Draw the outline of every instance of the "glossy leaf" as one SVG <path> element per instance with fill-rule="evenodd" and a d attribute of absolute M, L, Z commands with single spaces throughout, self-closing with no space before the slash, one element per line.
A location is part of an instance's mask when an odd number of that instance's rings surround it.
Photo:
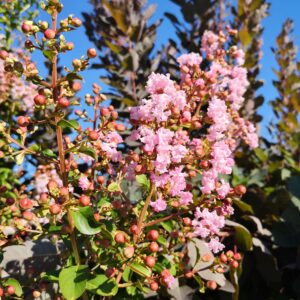
<path fill-rule="evenodd" d="M 68 300 L 72 300 L 77 299 L 85 292 L 88 276 L 88 266 L 82 265 L 78 266 L 72 266 L 67 268 L 63 268 L 60 273 L 59 276 L 59 283 L 60 289 L 64 297 Z"/>

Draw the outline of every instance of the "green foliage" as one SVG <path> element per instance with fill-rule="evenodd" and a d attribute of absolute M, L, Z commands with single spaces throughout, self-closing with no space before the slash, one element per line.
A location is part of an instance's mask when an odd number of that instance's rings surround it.
<path fill-rule="evenodd" d="M 78 265 L 80 266 L 73 266 L 65 268 L 64 268 L 60 271 L 59 278 L 60 289 L 64 297 L 68 300 L 73 300 L 77 299 L 85 292 L 87 283 L 88 281 L 88 266 L 82 265 Z"/>
<path fill-rule="evenodd" d="M 118 290 L 118 286 L 115 280 L 116 279 L 110 279 L 103 274 L 98 274 L 93 278 L 88 280 L 87 282 L 86 289 L 95 294 L 102 296 L 113 296 L 117 294 Z"/>
<path fill-rule="evenodd" d="M 101 227 L 93 227 L 89 224 L 94 222 L 94 218 L 93 213 L 90 207 L 84 207 L 80 208 L 76 211 L 71 211 L 71 214 L 74 221 L 74 223 L 78 231 L 83 234 L 88 235 L 93 235 L 98 233 L 101 231 Z"/>

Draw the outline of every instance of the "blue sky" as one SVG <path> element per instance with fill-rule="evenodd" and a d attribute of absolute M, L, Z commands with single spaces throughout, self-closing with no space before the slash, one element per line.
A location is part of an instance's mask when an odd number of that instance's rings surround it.
<path fill-rule="evenodd" d="M 294 34 L 296 38 L 296 42 L 300 45 L 300 20 L 299 16 L 300 6 L 300 0 L 269 0 L 271 4 L 270 16 L 267 17 L 264 22 L 265 30 L 263 37 L 264 42 L 263 47 L 264 54 L 261 62 L 262 68 L 260 77 L 264 79 L 265 85 L 261 88 L 261 92 L 265 97 L 266 101 L 260 111 L 264 118 L 262 125 L 261 131 L 264 136 L 268 136 L 266 126 L 272 118 L 272 114 L 267 101 L 276 98 L 276 91 L 272 85 L 272 80 L 275 77 L 271 69 L 276 67 L 274 57 L 270 49 L 275 43 L 276 36 L 280 32 L 281 26 L 287 17 L 294 20 Z M 157 47 L 168 42 L 168 38 L 176 39 L 174 30 L 170 23 L 164 16 L 165 11 L 171 12 L 180 16 L 179 8 L 169 0 L 150 0 L 147 2 L 157 4 L 157 9 L 153 19 L 163 18 L 163 22 L 158 31 L 157 40 Z M 73 58 L 77 58 L 86 52 L 86 49 L 94 46 L 89 41 L 85 34 L 83 25 L 81 28 L 66 35 L 68 40 L 74 42 L 75 48 L 71 53 L 62 57 L 61 61 L 61 65 L 70 66 Z M 87 0 L 63 0 L 64 8 L 63 12 L 59 17 L 64 18 L 70 14 L 80 17 L 83 11 L 89 12 L 92 8 Z M 91 93 L 91 85 L 94 81 L 99 83 L 99 76 L 104 74 L 104 71 L 94 70 L 88 70 L 84 72 L 85 82 L 82 90 L 79 95 L 83 96 L 87 93 Z M 39 17 L 46 20 L 47 15 L 44 14 Z M 40 57 L 34 54 L 34 58 L 40 58 Z"/>

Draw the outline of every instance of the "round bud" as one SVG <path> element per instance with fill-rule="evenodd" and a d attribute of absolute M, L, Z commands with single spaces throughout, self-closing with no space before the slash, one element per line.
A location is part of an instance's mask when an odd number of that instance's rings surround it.
<path fill-rule="evenodd" d="M 152 252 L 158 252 L 159 248 L 158 244 L 155 242 L 151 242 L 149 246 L 149 250 Z"/>
<path fill-rule="evenodd" d="M 61 211 L 61 206 L 58 204 L 52 204 L 50 207 L 50 213 L 54 215 L 56 215 L 60 213 Z"/>
<path fill-rule="evenodd" d="M 70 105 L 70 101 L 67 99 L 62 97 L 58 99 L 58 105 L 62 108 L 66 108 Z"/>
<path fill-rule="evenodd" d="M 116 120 L 118 117 L 118 112 L 116 111 L 112 111 L 111 114 L 112 119 Z"/>
<path fill-rule="evenodd" d="M 124 131 L 126 128 L 124 124 L 116 124 L 115 127 L 116 130 L 119 131 Z"/>
<path fill-rule="evenodd" d="M 99 137 L 99 133 L 96 131 L 90 131 L 88 135 L 89 140 L 94 141 L 96 141 Z"/>
<path fill-rule="evenodd" d="M 91 202 L 90 199 L 90 197 L 86 195 L 82 195 L 79 199 L 80 204 L 83 206 L 89 206 Z"/>
<path fill-rule="evenodd" d="M 33 220 L 35 215 L 33 215 L 35 214 L 29 211 L 24 211 L 22 215 L 25 220 L 31 221 Z"/>
<path fill-rule="evenodd" d="M 98 213 L 94 213 L 94 218 L 96 222 L 99 222 L 101 218 L 100 214 Z"/>
<path fill-rule="evenodd" d="M 42 22 L 38 22 L 40 23 L 38 24 L 42 31 L 48 29 L 49 25 L 48 22 L 44 21 L 40 21 Z"/>
<path fill-rule="evenodd" d="M 95 58 L 97 56 L 97 52 L 95 48 L 91 48 L 87 50 L 87 56 L 90 58 Z"/>
<path fill-rule="evenodd" d="M 0 193 L 5 193 L 7 191 L 7 187 L 5 186 L 0 186 Z"/>
<path fill-rule="evenodd" d="M 33 204 L 31 200 L 27 198 L 23 198 L 22 200 L 21 198 L 19 204 L 22 209 L 26 210 L 32 208 Z"/>
<path fill-rule="evenodd" d="M 239 264 L 236 260 L 232 260 L 230 264 L 233 269 L 237 269 L 239 265 Z"/>
<path fill-rule="evenodd" d="M 8 295 L 12 295 L 16 293 L 15 292 L 16 290 L 14 289 L 16 288 L 10 285 L 8 286 L 7 287 L 6 291 Z"/>
<path fill-rule="evenodd" d="M 46 31 L 45 29 L 44 36 L 46 39 L 54 39 L 56 35 L 56 32 L 53 30 L 48 28 Z"/>
<path fill-rule="evenodd" d="M 226 263 L 228 260 L 227 256 L 223 253 L 222 253 L 219 258 L 222 263 Z"/>
<path fill-rule="evenodd" d="M 52 180 L 50 180 L 47 185 L 48 190 L 52 190 L 58 188 L 58 185 L 56 181 Z"/>
<path fill-rule="evenodd" d="M 130 228 L 130 232 L 133 234 L 137 234 L 138 230 L 138 226 L 134 224 L 134 226 L 133 224 Z"/>
<path fill-rule="evenodd" d="M 76 18 L 72 18 L 71 24 L 75 27 L 80 27 L 82 23 L 82 22 L 79 18 L 75 17 Z"/>
<path fill-rule="evenodd" d="M 149 231 L 147 235 L 147 239 L 152 241 L 156 241 L 158 239 L 159 235 L 158 231 L 153 229 Z"/>
<path fill-rule="evenodd" d="M 6 200 L 6 204 L 10 206 L 14 204 L 15 203 L 15 199 L 10 197 L 11 198 L 7 198 Z"/>
<path fill-rule="evenodd" d="M 73 67 L 76 68 L 81 68 L 82 64 L 81 65 L 81 60 L 77 59 L 73 59 L 72 62 Z"/>
<path fill-rule="evenodd" d="M 124 250 L 124 256 L 127 258 L 132 258 L 134 254 L 135 250 L 136 249 L 132 246 L 127 246 Z"/>
<path fill-rule="evenodd" d="M 147 256 L 145 259 L 145 263 L 148 267 L 153 268 L 156 263 L 156 261 L 155 257 L 151 256 Z"/>
<path fill-rule="evenodd" d="M 240 253 L 235 253 L 233 257 L 234 259 L 239 261 L 240 259 L 241 261 L 242 257 Z"/>
<path fill-rule="evenodd" d="M 125 237 L 124 233 L 119 232 L 119 233 L 116 234 L 114 238 L 115 242 L 119 244 L 121 244 L 125 243 L 126 240 Z"/>
<path fill-rule="evenodd" d="M 112 278 L 115 274 L 116 276 L 116 269 L 114 267 L 110 267 L 106 270 L 105 274 L 108 278 Z"/>
<path fill-rule="evenodd" d="M 60 195 L 63 196 L 67 196 L 69 193 L 69 189 L 67 187 L 64 187 L 60 188 Z"/>
<path fill-rule="evenodd" d="M 27 24 L 28 23 L 23 23 L 21 27 L 21 28 L 24 34 L 25 33 L 26 34 L 30 32 L 32 28 L 31 25 Z"/>
<path fill-rule="evenodd" d="M 186 270 L 184 274 L 185 278 L 189 279 L 193 277 L 194 275 L 194 273 L 190 270 Z"/>
<path fill-rule="evenodd" d="M 226 253 L 226 255 L 228 258 L 232 258 L 234 255 L 234 254 L 232 250 L 228 250 Z"/>
<path fill-rule="evenodd" d="M 243 185 L 239 185 L 234 188 L 235 192 L 239 195 L 241 195 L 245 194 L 247 190 L 245 186 Z"/>
<path fill-rule="evenodd" d="M 217 283 L 215 281 L 211 280 L 208 280 L 206 285 L 208 286 L 206 287 L 212 290 L 215 290 L 217 287 Z"/>
<path fill-rule="evenodd" d="M 97 177 L 97 181 L 99 184 L 103 184 L 105 180 L 104 176 L 99 176 Z"/>
<path fill-rule="evenodd" d="M 179 108 L 175 107 L 174 106 L 171 110 L 173 115 L 177 116 L 180 115 L 180 111 Z"/>
<path fill-rule="evenodd" d="M 134 152 L 131 156 L 132 160 L 135 162 L 139 162 L 140 161 L 140 157 L 139 154 L 135 153 Z"/>
<path fill-rule="evenodd" d="M 29 125 L 29 121 L 28 117 L 23 116 L 19 116 L 17 119 L 17 124 L 21 127 L 27 127 Z"/>
<path fill-rule="evenodd" d="M 183 222 L 185 226 L 191 226 L 192 222 L 192 221 L 189 217 L 185 217 L 184 219 L 183 217 Z"/>
<path fill-rule="evenodd" d="M 42 295 L 41 294 L 39 291 L 35 290 L 35 292 L 34 290 L 32 294 L 34 298 L 38 298 Z"/>
<path fill-rule="evenodd" d="M 153 291 L 157 291 L 159 287 L 158 283 L 154 281 L 150 283 L 150 289 Z"/>
<path fill-rule="evenodd" d="M 27 40 L 26 40 L 24 45 L 26 49 L 30 49 L 34 47 L 34 46 L 32 42 L 33 41 Z"/>
<path fill-rule="evenodd" d="M 9 56 L 7 51 L 3 50 L 0 50 L 0 59 L 4 60 Z"/>
<path fill-rule="evenodd" d="M 110 114 L 110 112 L 108 108 L 104 107 L 102 107 L 100 111 L 101 116 L 106 117 Z"/>
<path fill-rule="evenodd" d="M 4 293 L 3 289 L 0 287 L 0 297 L 2 297 Z"/>
<path fill-rule="evenodd" d="M 43 95 L 39 94 L 34 97 L 34 101 L 36 105 L 45 105 L 46 103 L 46 97 Z"/>
<path fill-rule="evenodd" d="M 66 49 L 70 51 L 74 49 L 74 44 L 71 42 L 67 42 L 66 45 Z"/>
<path fill-rule="evenodd" d="M 76 92 L 80 90 L 81 90 L 82 86 L 81 83 L 77 81 L 78 82 L 74 82 L 72 85 L 72 89 Z"/>

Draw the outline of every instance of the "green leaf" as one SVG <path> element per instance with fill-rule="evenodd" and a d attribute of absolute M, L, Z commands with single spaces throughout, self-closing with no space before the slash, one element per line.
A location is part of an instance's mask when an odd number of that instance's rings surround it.
<path fill-rule="evenodd" d="M 57 52 L 56 51 L 48 50 L 44 50 L 43 53 L 43 55 L 47 58 L 52 61 L 55 56 L 56 54 L 57 56 Z"/>
<path fill-rule="evenodd" d="M 122 277 L 125 282 L 129 282 L 131 278 L 132 272 L 132 270 L 128 267 L 126 265 L 126 269 L 125 267 Z"/>
<path fill-rule="evenodd" d="M 150 181 L 145 174 L 140 174 L 142 175 L 136 175 L 136 179 L 137 183 L 143 187 L 144 188 L 148 190 L 150 189 Z"/>
<path fill-rule="evenodd" d="M 87 235 L 93 235 L 98 233 L 101 231 L 101 227 L 91 227 L 88 219 L 93 220 L 93 214 L 90 207 L 85 207 L 75 211 L 71 211 L 71 213 L 75 226 L 80 233 Z"/>
<path fill-rule="evenodd" d="M 21 165 L 23 163 L 25 156 L 25 152 L 23 151 L 17 155 L 16 158 L 16 163 L 17 165 Z"/>
<path fill-rule="evenodd" d="M 243 201 L 235 199 L 233 199 L 233 201 L 234 205 L 235 205 L 243 212 L 249 212 L 253 214 L 254 214 L 254 212 L 252 206 L 248 204 Z"/>
<path fill-rule="evenodd" d="M 113 192 L 120 191 L 120 188 L 118 183 L 117 182 L 113 182 L 109 184 L 108 189 L 109 192 Z"/>
<path fill-rule="evenodd" d="M 53 270 L 55 271 L 50 271 L 42 273 L 41 274 L 41 278 L 46 281 L 54 282 L 58 282 L 59 280 L 59 270 Z"/>
<path fill-rule="evenodd" d="M 79 265 L 81 266 L 73 266 L 66 268 L 62 269 L 59 275 L 59 283 L 60 289 L 64 297 L 68 300 L 72 300 L 77 299 L 83 294 L 86 289 L 86 287 L 88 276 L 88 266 L 84 265 Z"/>
<path fill-rule="evenodd" d="M 93 148 L 84 146 L 81 146 L 78 151 L 79 152 L 89 156 L 96 160 L 97 160 L 98 157 L 95 150 Z"/>
<path fill-rule="evenodd" d="M 251 43 L 252 39 L 252 38 L 246 26 L 245 26 L 239 31 L 239 35 L 241 42 L 244 46 L 248 46 Z"/>
<path fill-rule="evenodd" d="M 265 162 L 267 161 L 268 157 L 268 156 L 265 151 L 259 148 L 255 148 L 257 149 L 254 149 L 254 151 L 256 155 L 260 160 L 260 161 Z"/>
<path fill-rule="evenodd" d="M 72 81 L 77 79 L 78 80 L 83 80 L 83 77 L 78 74 L 79 73 L 72 72 L 68 74 L 67 74 L 66 78 L 68 81 Z"/>
<path fill-rule="evenodd" d="M 157 240 L 157 242 L 163 245 L 166 245 L 167 244 L 167 240 L 161 235 L 160 235 Z"/>
<path fill-rule="evenodd" d="M 141 276 L 146 277 L 150 277 L 152 272 L 150 271 L 152 270 L 147 267 L 135 262 L 134 262 L 132 263 L 128 266 L 133 272 L 134 272 L 140 275 Z"/>
<path fill-rule="evenodd" d="M 13 278 L 10 278 L 6 280 L 3 283 L 4 286 L 13 286 L 15 289 L 15 294 L 19 297 L 21 297 L 23 293 L 23 292 L 22 288 L 20 284 L 17 280 Z"/>
<path fill-rule="evenodd" d="M 253 246 L 251 233 L 249 232 L 247 228 L 240 224 L 230 220 L 226 220 L 226 225 L 234 227 L 235 231 L 235 236 L 234 234 L 237 244 L 237 246 L 243 251 L 248 251 L 252 250 L 252 246 Z"/>
<path fill-rule="evenodd" d="M 50 149 L 46 149 L 42 151 L 42 154 L 48 157 L 50 157 L 55 158 L 56 156 L 56 154 Z"/>
<path fill-rule="evenodd" d="M 67 120 L 63 119 L 58 122 L 58 126 L 59 126 L 63 128 L 72 128 L 78 130 L 80 126 L 78 122 L 74 120 Z"/>
<path fill-rule="evenodd" d="M 173 226 L 171 225 L 173 225 L 171 220 L 166 221 L 160 223 L 160 224 L 166 231 L 171 232 L 173 231 Z"/>
<path fill-rule="evenodd" d="M 117 294 L 118 290 L 118 286 L 115 280 L 116 279 L 106 277 L 104 274 L 101 274 L 97 275 L 92 279 L 88 280 L 86 287 L 89 291 L 98 295 L 105 296 L 113 296 Z"/>

